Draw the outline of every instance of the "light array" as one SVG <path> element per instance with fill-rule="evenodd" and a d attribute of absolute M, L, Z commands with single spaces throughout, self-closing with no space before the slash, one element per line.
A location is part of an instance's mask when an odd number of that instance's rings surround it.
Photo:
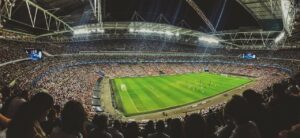
<path fill-rule="evenodd" d="M 198 38 L 199 41 L 203 41 L 209 43 L 213 43 L 218 44 L 219 42 L 219 40 L 215 38 L 211 37 L 203 36 Z"/>
<path fill-rule="evenodd" d="M 73 34 L 76 35 L 86 34 L 95 33 L 103 33 L 106 31 L 103 29 L 97 28 L 93 29 L 89 29 L 83 28 L 81 29 L 77 29 L 73 31 Z"/>
<path fill-rule="evenodd" d="M 275 41 L 274 39 L 275 43 L 279 43 L 285 36 L 285 32 L 281 32 L 275 39 Z"/>
<path fill-rule="evenodd" d="M 170 36 L 179 36 L 180 34 L 178 32 L 176 33 L 169 31 L 160 31 L 156 30 L 144 29 L 134 29 L 130 28 L 129 31 L 131 33 L 145 33 L 154 34 L 158 34 Z"/>

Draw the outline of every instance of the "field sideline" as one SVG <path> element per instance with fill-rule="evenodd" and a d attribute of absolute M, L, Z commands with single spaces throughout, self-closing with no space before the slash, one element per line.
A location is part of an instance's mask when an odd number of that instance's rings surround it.
<path fill-rule="evenodd" d="M 137 77 L 116 78 L 112 80 L 112 87 L 115 94 L 115 100 L 119 110 L 126 116 L 129 116 L 159 111 L 184 105 L 200 101 L 207 98 L 223 93 L 227 91 L 238 87 L 247 83 L 251 82 L 252 80 L 246 77 L 227 75 L 208 73 L 201 72 L 203 73 L 192 73 L 175 75 L 161 76 Z"/>

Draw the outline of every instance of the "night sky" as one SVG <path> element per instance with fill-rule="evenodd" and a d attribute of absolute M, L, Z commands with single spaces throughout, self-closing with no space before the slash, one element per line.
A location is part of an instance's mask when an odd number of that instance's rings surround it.
<path fill-rule="evenodd" d="M 157 18 L 160 14 L 163 14 L 171 24 L 176 25 L 182 20 L 186 21 L 188 25 L 182 27 L 185 27 L 205 32 L 209 29 L 200 17 L 185 0 L 105 0 L 105 3 L 102 1 L 105 6 L 105 12 L 103 12 L 103 21 L 130 21 L 135 10 L 148 22 L 155 22 Z M 240 27 L 255 27 L 259 28 L 258 24 L 252 16 L 239 4 L 234 0 L 194 0 L 203 11 L 215 27 L 218 25 L 217 30 L 228 30 L 237 29 Z M 92 23 L 96 21 L 93 16 L 91 10 L 88 0 L 35 0 L 36 3 L 45 9 L 59 8 L 59 10 L 54 13 L 57 16 L 63 16 L 68 15 L 68 17 L 61 18 L 66 22 L 67 22 L 73 26 Z M 30 24 L 29 16 L 28 16 L 25 3 L 19 0 L 16 7 L 13 12 L 13 18 Z M 29 27 L 25 25 L 21 25 L 17 23 L 8 21 L 5 26 L 9 28 L 13 28 L 18 30 L 22 30 L 32 32 L 45 25 L 44 21 L 40 22 L 38 21 L 35 29 Z M 39 14 L 37 20 L 45 18 Z M 18 4 L 23 4 L 23 6 L 18 6 Z"/>
<path fill-rule="evenodd" d="M 205 24 L 202 20 L 192 8 L 185 0 L 107 0 L 107 4 L 106 15 L 110 15 L 106 19 L 107 21 L 111 20 L 126 21 L 130 18 L 134 11 L 136 11 L 147 21 L 155 21 L 158 16 L 162 13 L 170 22 L 170 23 L 175 25 L 182 20 L 184 20 L 194 29 L 198 29 L 202 27 L 207 28 Z M 220 17 L 219 24 L 217 30 L 225 30 L 236 29 L 242 26 L 258 26 L 255 20 L 243 7 L 234 0 L 227 0 L 227 1 L 224 7 L 223 14 L 220 19 L 221 14 L 223 5 L 226 0 L 194 0 L 210 20 L 215 27 Z"/>

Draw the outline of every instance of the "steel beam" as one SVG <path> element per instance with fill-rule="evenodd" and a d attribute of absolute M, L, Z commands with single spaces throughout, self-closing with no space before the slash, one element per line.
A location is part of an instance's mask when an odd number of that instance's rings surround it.
<path fill-rule="evenodd" d="M 203 12 L 197 5 L 193 0 L 186 0 L 189 5 L 193 8 L 202 19 L 206 24 L 212 32 L 216 32 L 216 31 L 213 25 L 212 24 Z"/>
<path fill-rule="evenodd" d="M 46 23 L 47 30 L 50 30 L 51 22 L 51 20 L 55 21 L 55 23 L 57 31 L 60 31 L 60 28 L 62 24 L 64 29 L 73 30 L 71 26 L 51 13 L 47 10 L 44 9 L 38 5 L 33 2 L 29 0 L 24 0 L 26 4 L 30 19 L 31 22 L 33 27 L 35 27 L 36 15 L 38 12 L 42 12 L 45 20 L 45 25 Z M 31 8 L 34 8 L 35 12 L 36 13 L 31 13 Z"/>
<path fill-rule="evenodd" d="M 103 28 L 102 12 L 102 7 L 101 0 L 89 0 L 90 5 L 92 9 L 94 15 L 100 25 L 101 28 Z"/>

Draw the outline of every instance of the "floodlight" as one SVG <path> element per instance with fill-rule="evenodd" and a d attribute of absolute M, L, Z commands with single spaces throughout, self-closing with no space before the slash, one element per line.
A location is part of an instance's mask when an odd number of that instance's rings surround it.
<path fill-rule="evenodd" d="M 210 37 L 206 37 L 202 36 L 203 37 L 199 37 L 198 40 L 200 41 L 204 41 L 208 43 L 220 43 L 218 42 L 220 41 L 215 38 Z"/>
<path fill-rule="evenodd" d="M 275 41 L 274 39 L 275 43 L 279 43 L 285 36 L 285 32 L 281 32 L 275 39 Z"/>

